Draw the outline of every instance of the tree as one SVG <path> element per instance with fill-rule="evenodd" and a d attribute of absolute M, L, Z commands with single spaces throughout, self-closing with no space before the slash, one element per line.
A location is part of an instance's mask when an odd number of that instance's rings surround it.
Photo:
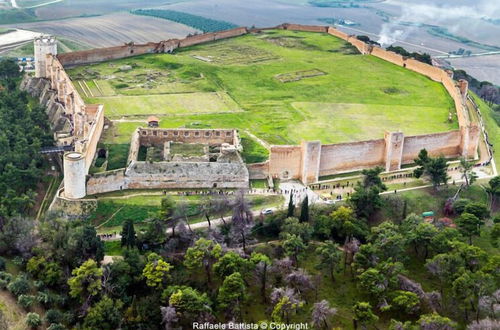
<path fill-rule="evenodd" d="M 377 322 L 379 318 L 372 312 L 372 308 L 369 302 L 358 302 L 353 306 L 353 310 L 354 316 L 353 321 L 354 329 L 357 329 L 359 323 L 364 330 L 368 324 L 369 325 Z"/>
<path fill-rule="evenodd" d="M 100 301 L 90 308 L 84 320 L 84 329 L 97 329 L 110 330 L 119 329 L 122 317 L 121 314 L 121 308 L 123 307 L 123 303 L 119 300 L 115 301 L 108 297 L 109 296 L 104 296 Z"/>
<path fill-rule="evenodd" d="M 496 202 L 499 195 L 500 197 L 500 176 L 496 176 L 489 181 L 489 185 L 486 189 L 490 196 L 491 203 L 491 207 L 494 211 L 496 204 Z"/>
<path fill-rule="evenodd" d="M 295 265 L 298 266 L 298 260 L 300 255 L 305 251 L 306 247 L 306 246 L 303 241 L 300 237 L 294 234 L 290 234 L 285 237 L 285 238 L 282 243 L 282 246 L 284 250 L 286 255 L 290 257 L 295 261 Z"/>
<path fill-rule="evenodd" d="M 350 207 L 340 206 L 337 210 L 333 211 L 330 215 L 332 222 L 333 228 L 338 236 L 345 239 L 347 243 L 355 237 L 363 238 L 368 234 L 368 229 L 365 221 L 361 221 L 356 218 L 354 210 Z"/>
<path fill-rule="evenodd" d="M 295 207 L 294 203 L 293 202 L 293 195 L 294 194 L 290 193 L 290 196 L 288 205 L 287 218 L 292 217 L 294 217 Z"/>
<path fill-rule="evenodd" d="M 168 297 L 169 306 L 175 309 L 184 320 L 192 320 L 202 313 L 211 312 L 210 304 L 211 303 L 206 293 L 201 293 L 197 290 L 190 287 L 182 286 L 183 287 L 175 286 L 168 287 L 162 295 L 163 298 Z"/>
<path fill-rule="evenodd" d="M 304 302 L 299 299 L 296 295 L 294 290 L 290 288 L 282 289 L 284 288 L 275 288 L 271 294 L 271 302 L 275 305 L 272 312 L 271 317 L 272 320 L 279 323 L 290 323 L 290 318 L 291 314 L 295 312 L 303 306 Z"/>
<path fill-rule="evenodd" d="M 404 312 L 408 314 L 413 314 L 417 312 L 419 308 L 420 301 L 419 297 L 415 293 L 407 291 L 398 290 L 393 293 L 392 301 L 391 299 L 392 307 L 397 310 Z"/>
<path fill-rule="evenodd" d="M 175 323 L 179 320 L 178 318 L 176 309 L 173 307 L 167 306 L 169 307 L 162 307 L 160 308 L 162 316 L 162 322 L 165 326 L 165 330 L 169 330 L 174 329 L 173 324 Z"/>
<path fill-rule="evenodd" d="M 468 162 L 464 157 L 460 157 L 460 171 L 462 174 L 462 178 L 464 178 L 466 186 L 469 186 L 473 184 L 477 179 L 477 175 L 473 170 L 474 166 L 474 162 Z"/>
<path fill-rule="evenodd" d="M 334 274 L 341 261 L 342 253 L 339 249 L 339 245 L 333 242 L 329 241 L 321 244 L 316 250 L 316 254 L 320 257 L 319 263 L 317 265 L 318 268 L 328 269 L 333 283 L 335 282 L 335 278 Z"/>
<path fill-rule="evenodd" d="M 412 231 L 408 233 L 407 238 L 409 243 L 413 243 L 416 255 L 418 256 L 418 246 L 422 246 L 424 251 L 423 258 L 425 261 L 428 256 L 429 247 L 434 238 L 438 233 L 437 228 L 433 225 L 429 223 L 425 222 L 419 222 L 416 226 Z"/>
<path fill-rule="evenodd" d="M 233 251 L 229 251 L 229 252 L 225 254 L 214 264 L 213 269 L 216 274 L 222 279 L 232 274 L 233 273 L 238 272 L 243 275 L 249 267 L 249 261 L 241 257 L 240 255 Z"/>
<path fill-rule="evenodd" d="M 160 256 L 155 253 L 150 253 L 147 257 L 147 262 L 142 273 L 146 280 L 146 284 L 151 287 L 160 289 L 164 288 L 169 278 L 169 274 L 172 267 L 169 263 L 163 260 Z"/>
<path fill-rule="evenodd" d="M 260 283 L 260 290 L 262 299 L 265 304 L 267 301 L 266 290 L 268 273 L 268 269 L 271 264 L 271 259 L 265 255 L 261 253 L 253 252 L 250 258 L 250 261 L 254 266 L 255 277 L 256 276 Z"/>
<path fill-rule="evenodd" d="M 386 221 L 379 225 L 371 229 L 372 232 L 369 238 L 370 243 L 371 242 L 375 249 L 376 254 L 383 260 L 390 258 L 397 261 L 402 260 L 406 254 L 405 238 L 403 236 L 400 232 L 398 226 L 391 222 Z"/>
<path fill-rule="evenodd" d="M 428 176 L 433 185 L 435 190 L 441 184 L 446 184 L 449 178 L 447 174 L 447 163 L 446 159 L 442 156 L 435 158 L 429 157 L 426 149 L 422 149 L 419 153 L 418 157 L 414 161 L 419 167 L 413 171 L 416 178 L 422 177 L 423 175 Z"/>
<path fill-rule="evenodd" d="M 14 217 L 2 220 L 1 214 L 2 212 L 0 202 L 0 253 L 4 255 L 13 254 L 19 254 L 24 257 L 29 257 L 31 250 L 36 243 L 36 236 L 34 230 L 34 223 L 32 219 L 21 217 Z"/>
<path fill-rule="evenodd" d="M 136 246 L 136 236 L 135 232 L 134 223 L 132 219 L 127 219 L 123 224 L 123 226 L 121 234 L 121 247 L 125 246 L 127 248 L 131 248 Z"/>
<path fill-rule="evenodd" d="M 429 314 L 422 315 L 418 321 L 419 326 L 420 324 L 420 329 L 425 330 L 433 330 L 437 329 L 442 330 L 452 330 L 456 329 L 456 323 L 452 321 L 448 318 L 435 313 Z"/>
<path fill-rule="evenodd" d="M 70 288 L 69 296 L 75 297 L 79 297 L 81 301 L 83 301 L 93 296 L 96 296 L 102 290 L 101 283 L 101 278 L 103 274 L 102 270 L 93 259 L 89 259 L 80 266 L 72 271 L 72 277 L 68 279 L 68 284 Z"/>
<path fill-rule="evenodd" d="M 251 210 L 250 205 L 246 199 L 244 191 L 240 190 L 236 195 L 236 197 L 233 203 L 232 226 L 232 235 L 234 239 L 240 238 L 243 246 L 243 250 L 246 254 L 246 243 L 250 228 L 253 223 L 253 215 Z"/>
<path fill-rule="evenodd" d="M 474 215 L 469 213 L 464 213 L 455 220 L 459 230 L 463 235 L 469 238 L 469 244 L 472 244 L 472 237 L 480 234 L 480 228 L 481 220 Z"/>
<path fill-rule="evenodd" d="M 160 215 L 161 219 L 167 223 L 171 223 L 172 232 L 172 236 L 175 236 L 175 228 L 176 224 L 174 218 L 173 220 L 173 216 L 175 208 L 175 202 L 171 196 L 167 196 L 163 198 L 162 197 L 160 208 Z"/>
<path fill-rule="evenodd" d="M 221 309 L 230 311 L 231 316 L 241 312 L 241 304 L 244 300 L 246 295 L 246 289 L 245 284 L 242 277 L 240 273 L 236 272 L 226 277 L 222 285 L 219 290 L 217 300 Z"/>
<path fill-rule="evenodd" d="M 184 265 L 189 269 L 203 268 L 205 271 L 207 279 L 207 284 L 210 285 L 211 283 L 211 276 L 212 266 L 220 257 L 222 253 L 222 249 L 220 245 L 213 242 L 213 241 L 201 238 L 195 242 L 194 246 L 187 249 L 184 259 Z"/>
<path fill-rule="evenodd" d="M 302 202 L 301 207 L 301 213 L 299 219 L 300 223 L 309 222 L 309 202 L 308 195 L 306 195 L 306 196 Z"/>
<path fill-rule="evenodd" d="M 94 227 L 90 225 L 78 226 L 72 231 L 69 232 L 70 236 L 68 240 L 68 245 L 66 253 L 69 253 L 72 257 L 72 266 L 75 267 L 90 259 L 100 262 L 104 256 L 104 246 Z"/>
<path fill-rule="evenodd" d="M 309 223 L 305 222 L 301 222 L 296 218 L 292 217 L 290 218 L 286 218 L 283 223 L 281 227 L 281 231 L 280 236 L 281 238 L 285 237 L 290 234 L 298 235 L 303 241 L 307 243 L 311 239 L 312 231 L 313 231 Z"/>
<path fill-rule="evenodd" d="M 350 201 L 356 211 L 356 213 L 359 217 L 363 217 L 368 219 L 384 205 L 380 193 L 388 189 L 382 182 L 379 176 L 384 170 L 380 166 L 375 168 L 362 171 L 363 177 L 362 183 L 358 183 L 354 189 L 354 192 L 351 194 Z"/>
<path fill-rule="evenodd" d="M 41 280 L 45 284 L 49 286 L 55 286 L 60 283 L 64 275 L 62 269 L 58 263 L 52 261 L 48 261 L 45 257 L 41 256 L 36 256 L 29 259 L 27 264 L 26 269 L 33 277 Z"/>
<path fill-rule="evenodd" d="M 42 320 L 39 314 L 31 312 L 27 314 L 25 323 L 26 323 L 27 326 L 33 329 L 35 329 L 41 326 L 42 324 Z"/>
<path fill-rule="evenodd" d="M 187 202 L 183 201 L 177 203 L 174 212 L 173 217 L 178 220 L 184 221 L 187 225 L 189 230 L 191 233 L 193 232 L 190 225 L 188 218 L 189 212 L 189 206 Z"/>
<path fill-rule="evenodd" d="M 485 219 L 487 219 L 490 215 L 490 213 L 486 205 L 482 203 L 478 202 L 469 202 L 465 207 L 464 212 L 467 213 L 475 215 L 480 221 L 481 219 L 481 224 L 483 224 Z"/>
<path fill-rule="evenodd" d="M 305 292 L 311 290 L 313 287 L 313 283 L 309 274 L 303 269 L 299 269 L 295 270 L 288 274 L 285 278 L 286 283 L 298 293 L 303 296 Z"/>
<path fill-rule="evenodd" d="M 493 247 L 498 247 L 498 242 L 500 238 L 500 223 L 495 223 L 491 229 L 490 234 L 490 241 Z"/>
<path fill-rule="evenodd" d="M 312 323 L 315 328 L 322 328 L 327 329 L 329 328 L 328 319 L 337 313 L 337 308 L 331 308 L 329 303 L 327 300 L 323 300 L 314 304 L 312 311 Z"/>
<path fill-rule="evenodd" d="M 15 60 L 11 59 L 7 59 L 5 58 L 1 60 L 0 61 L 0 80 L 15 78 L 19 77 L 20 73 L 19 71 L 19 67 Z"/>

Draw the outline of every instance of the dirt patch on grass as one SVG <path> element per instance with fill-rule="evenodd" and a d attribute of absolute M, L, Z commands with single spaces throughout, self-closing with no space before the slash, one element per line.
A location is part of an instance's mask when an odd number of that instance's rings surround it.
<path fill-rule="evenodd" d="M 288 73 L 282 74 L 275 76 L 276 79 L 283 83 L 292 82 L 301 80 L 305 78 L 309 78 L 319 76 L 325 75 L 326 73 L 320 70 L 316 69 L 311 69 L 313 70 L 305 70 Z"/>

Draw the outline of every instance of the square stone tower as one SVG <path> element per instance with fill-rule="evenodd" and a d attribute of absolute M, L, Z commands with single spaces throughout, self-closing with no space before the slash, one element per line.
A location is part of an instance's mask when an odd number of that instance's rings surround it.
<path fill-rule="evenodd" d="M 56 37 L 44 35 L 46 36 L 41 36 L 34 39 L 34 45 L 35 67 L 35 78 L 47 78 L 47 74 L 46 65 L 47 58 L 46 58 L 48 54 L 57 55 L 57 42 L 55 38 Z"/>

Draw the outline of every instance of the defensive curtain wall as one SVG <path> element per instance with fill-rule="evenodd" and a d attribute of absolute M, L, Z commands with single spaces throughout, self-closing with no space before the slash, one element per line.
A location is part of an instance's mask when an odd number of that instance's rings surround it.
<path fill-rule="evenodd" d="M 317 141 L 305 142 L 298 146 L 271 146 L 269 161 L 263 163 L 247 165 L 251 178 L 260 178 L 273 177 L 301 179 L 306 184 L 316 182 L 320 176 L 352 171 L 379 165 L 384 166 L 387 171 L 399 169 L 401 165 L 411 163 L 421 149 L 426 148 L 431 155 L 443 155 L 447 157 L 463 156 L 469 158 L 476 158 L 480 133 L 479 126 L 470 119 L 465 101 L 467 94 L 467 81 L 455 82 L 450 73 L 432 66 L 365 43 L 350 35 L 331 27 L 288 24 L 283 24 L 269 29 L 280 29 L 312 32 L 327 33 L 344 40 L 356 47 L 361 53 L 374 56 L 424 75 L 437 82 L 441 82 L 454 100 L 459 126 L 458 130 L 434 134 L 414 136 L 405 136 L 403 132 L 387 132 L 382 139 L 347 143 L 324 145 Z M 66 73 L 64 67 L 105 61 L 149 53 L 169 53 L 180 47 L 185 47 L 256 32 L 267 29 L 257 29 L 237 28 L 229 30 L 192 36 L 181 39 L 171 39 L 157 43 L 137 44 L 132 43 L 121 46 L 68 53 L 57 56 L 53 38 L 48 41 L 35 40 L 36 64 L 41 68 L 34 79 L 28 79 L 24 85 L 29 91 L 37 93 L 43 103 L 48 105 L 51 122 L 55 123 L 54 128 L 62 128 L 60 139 L 61 143 L 74 143 L 76 152 L 80 153 L 81 157 L 65 158 L 65 162 L 84 162 L 84 172 L 75 175 L 86 175 L 95 155 L 96 146 L 102 131 L 103 121 L 103 111 L 102 106 L 85 105 Z M 65 196 L 71 198 L 79 198 L 83 189 L 74 187 L 65 179 Z M 73 166 L 80 171 L 83 166 Z M 191 183 L 186 181 L 185 188 Z"/>

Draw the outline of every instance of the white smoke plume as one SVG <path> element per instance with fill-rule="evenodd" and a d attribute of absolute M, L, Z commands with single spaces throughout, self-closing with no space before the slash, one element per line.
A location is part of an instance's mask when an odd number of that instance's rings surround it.
<path fill-rule="evenodd" d="M 443 4 L 444 1 L 433 1 L 430 3 L 424 3 L 412 4 L 407 1 L 393 0 L 386 0 L 387 4 L 399 6 L 401 9 L 401 14 L 399 17 L 390 19 L 390 21 L 382 25 L 378 42 L 384 46 L 390 45 L 397 41 L 403 41 L 416 29 L 419 23 L 437 25 L 445 25 L 451 32 L 456 32 L 461 28 L 456 23 L 463 19 L 472 20 L 489 19 L 487 18 L 496 19 L 500 18 L 500 1 L 494 0 L 484 0 L 480 1 L 474 0 L 450 1 L 449 4 Z M 413 24 L 407 25 L 408 22 Z"/>

